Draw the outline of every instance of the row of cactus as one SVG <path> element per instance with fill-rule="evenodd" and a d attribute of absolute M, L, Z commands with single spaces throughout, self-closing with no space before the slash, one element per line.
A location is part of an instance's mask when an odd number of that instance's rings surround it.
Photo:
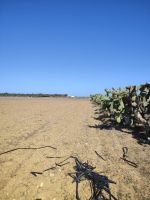
<path fill-rule="evenodd" d="M 139 127 L 143 127 L 146 132 L 147 135 L 150 136 L 150 84 L 142 84 L 144 85 L 136 86 L 129 86 L 125 88 L 121 89 L 121 88 L 117 89 L 111 88 L 113 89 L 105 89 L 105 94 L 103 95 L 101 94 L 91 95 L 91 98 L 92 102 L 93 102 L 99 106 L 100 112 L 104 113 L 106 118 L 113 123 L 124 127 L 132 128 Z"/>

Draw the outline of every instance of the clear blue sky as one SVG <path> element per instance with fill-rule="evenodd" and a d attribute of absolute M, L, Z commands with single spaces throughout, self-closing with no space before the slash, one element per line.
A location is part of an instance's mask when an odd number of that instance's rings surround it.
<path fill-rule="evenodd" d="M 55 0 L 0 0 L 0 92 L 45 93 L 67 93 L 73 95 L 87 95 L 103 91 L 104 88 L 116 87 L 150 82 L 150 0 Z"/>

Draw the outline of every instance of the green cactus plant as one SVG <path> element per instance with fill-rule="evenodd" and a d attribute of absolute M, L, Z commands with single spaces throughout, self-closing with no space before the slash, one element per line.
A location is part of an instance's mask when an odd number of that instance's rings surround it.
<path fill-rule="evenodd" d="M 98 94 L 91 96 L 91 100 L 99 106 L 101 112 L 105 112 L 107 116 L 111 120 L 117 124 L 130 128 L 136 127 L 138 125 L 142 125 L 145 129 L 146 133 L 150 138 L 150 84 L 147 83 L 139 86 L 129 86 L 123 89 L 119 88 L 120 89 L 113 89 L 115 88 L 109 89 L 105 89 L 106 95 Z"/>

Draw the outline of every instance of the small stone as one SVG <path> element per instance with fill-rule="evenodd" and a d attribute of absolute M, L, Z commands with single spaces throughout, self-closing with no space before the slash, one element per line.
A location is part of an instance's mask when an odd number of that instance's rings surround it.
<path fill-rule="evenodd" d="M 54 174 L 50 173 L 50 177 L 54 177 Z"/>
<path fill-rule="evenodd" d="M 40 187 L 43 187 L 43 182 L 41 182 Z"/>

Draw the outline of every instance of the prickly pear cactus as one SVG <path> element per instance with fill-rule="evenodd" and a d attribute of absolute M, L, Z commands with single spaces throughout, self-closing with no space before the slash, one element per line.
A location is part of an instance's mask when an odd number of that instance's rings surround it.
<path fill-rule="evenodd" d="M 119 88 L 120 89 L 113 89 L 115 88 L 109 89 L 105 89 L 106 94 L 104 95 L 101 94 L 91 95 L 91 101 L 98 105 L 100 109 L 100 112 L 105 112 L 105 113 L 110 120 L 114 123 L 114 122 L 118 125 L 129 128 L 134 128 L 140 126 L 144 128 L 146 134 L 150 139 L 150 84 L 147 83 L 139 86 L 129 86 L 123 89 Z"/>

